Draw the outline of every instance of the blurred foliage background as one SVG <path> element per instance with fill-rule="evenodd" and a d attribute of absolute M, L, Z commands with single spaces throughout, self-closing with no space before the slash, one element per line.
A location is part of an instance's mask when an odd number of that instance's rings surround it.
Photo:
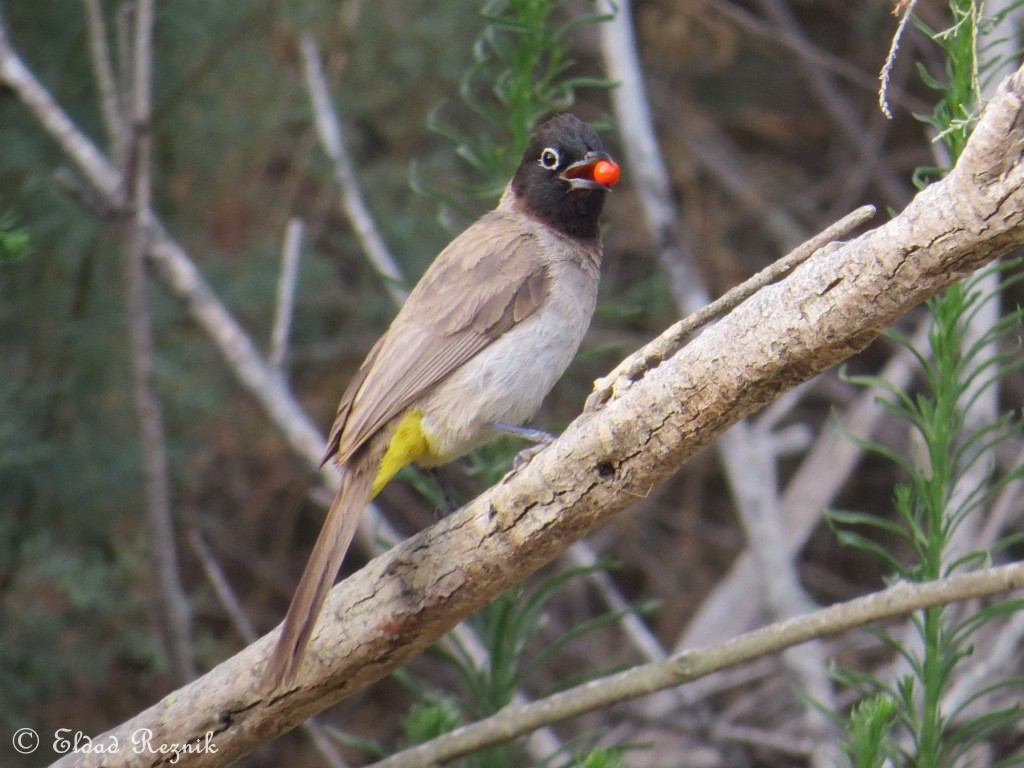
<path fill-rule="evenodd" d="M 466 218 L 411 188 L 410 175 L 447 191 L 476 181 L 447 137 L 427 129 L 432 112 L 469 135 L 482 127 L 457 94 L 483 24 L 478 0 L 427 3 L 297 0 L 157 3 L 154 97 L 155 209 L 261 348 L 268 348 L 284 229 L 292 216 L 307 224 L 289 358 L 291 388 L 325 429 L 348 379 L 393 315 L 393 305 L 339 209 L 337 188 L 313 127 L 296 36 L 315 32 L 365 197 L 405 274 L 417 277 Z M 0 207 L 29 237 L 25 258 L 0 262 L 0 752 L 14 729 L 28 724 L 45 734 L 63 726 L 97 734 L 177 687 L 165 653 L 149 555 L 136 417 L 130 393 L 121 222 L 96 212 L 53 180 L 67 162 L 11 92 L 0 89 Z M 641 0 L 632 8 L 650 102 L 685 229 L 708 289 L 720 293 L 859 204 L 898 209 L 913 195 L 912 171 L 935 162 L 927 130 L 911 113 L 930 111 L 931 98 L 912 65 L 938 55 L 910 32 L 893 76 L 891 122 L 877 110 L 876 83 L 896 22 L 884 0 Z M 156 384 L 164 415 L 185 585 L 194 611 L 196 663 L 205 670 L 243 645 L 206 581 L 183 532 L 200 529 L 260 631 L 279 622 L 319 526 L 323 508 L 310 497 L 313 480 L 178 305 L 153 283 L 149 293 L 158 347 Z M 707 452 L 590 540 L 594 549 L 623 564 L 613 577 L 629 599 L 660 601 L 645 620 L 667 649 L 746 545 L 715 454 Z M 607 207 L 604 274 L 598 313 L 580 356 L 548 401 L 536 424 L 556 428 L 577 414 L 594 378 L 676 319 L 675 305 L 647 234 L 628 168 Z M 82 129 L 101 144 L 104 135 L 90 63 L 82 2 L 7 0 L 1 7 L 13 44 Z M 829 603 L 879 586 L 881 564 L 838 546 L 824 527 L 803 549 L 798 567 L 813 598 Z M 333 710 L 327 718 L 366 738 L 394 741 L 409 692 L 386 680 Z M 788 420 L 815 429 L 856 396 L 855 388 L 831 374 L 812 384 Z M 893 468 L 869 456 L 847 484 L 837 506 L 888 507 Z M 554 677 L 631 660 L 610 628 L 556 660 Z M 384 511 L 405 532 L 427 526 L 437 512 L 406 484 L 395 483 L 379 498 Z M 603 77 L 597 29 L 586 25 L 572 34 L 573 76 Z M 316 764 L 303 737 L 291 734 L 246 760 L 245 765 Z M 584 585 L 550 605 L 552 634 L 598 610 Z M 721 749 L 731 765 L 792 765 L 790 756 L 736 739 Z M 574 110 L 589 120 L 613 122 L 606 90 L 583 89 Z M 444 471 L 459 496 L 469 498 L 485 486 L 466 461 Z M 875 372 L 894 350 L 883 340 L 850 365 L 857 372 Z M 444 682 L 446 668 L 428 656 L 414 663 L 416 673 Z M 570 0 L 557 8 L 565 20 L 594 10 L 592 3 Z M 943 3 L 922 0 L 916 12 L 942 26 Z M 903 449 L 908 435 L 884 424 L 876 439 Z M 1024 396 L 1019 379 L 1009 378 L 1002 398 L 1016 408 Z M 614 154 L 624 150 L 613 124 L 603 135 Z M 494 199 L 466 199 L 470 215 L 487 209 Z M 712 712 L 729 708 L 736 692 L 708 702 Z M 112 29 L 116 27 L 116 3 L 104 3 Z M 356 552 L 344 567 L 357 568 L 365 554 Z M 814 84 L 814 72 L 830 80 L 825 91 Z"/>

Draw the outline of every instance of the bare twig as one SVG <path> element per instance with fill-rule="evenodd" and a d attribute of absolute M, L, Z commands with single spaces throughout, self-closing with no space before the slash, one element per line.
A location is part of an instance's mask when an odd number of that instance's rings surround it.
<path fill-rule="evenodd" d="M 299 261 L 304 229 L 302 219 L 294 218 L 289 221 L 286 231 L 282 251 L 281 272 L 279 277 L 275 318 L 271 336 L 270 354 L 268 360 L 270 367 L 280 375 L 283 375 L 288 343 L 289 331 L 294 310 Z"/>
<path fill-rule="evenodd" d="M 84 9 L 86 14 L 89 44 L 94 74 L 100 96 L 100 103 L 112 155 L 117 163 L 123 163 L 126 131 L 125 118 L 110 56 L 110 42 L 100 0 L 83 0 Z"/>
<path fill-rule="evenodd" d="M 887 119 L 892 119 L 892 115 L 888 101 L 888 94 L 891 75 L 905 30 L 912 16 L 918 0 L 910 0 L 902 6 L 902 15 L 896 29 L 883 67 L 879 76 L 878 102 L 881 111 Z"/>
<path fill-rule="evenodd" d="M 645 660 L 652 661 L 662 660 L 667 657 L 667 653 L 644 622 L 634 613 L 608 573 L 602 570 L 593 570 L 588 573 L 588 579 L 595 587 L 608 607 L 613 611 L 624 613 L 619 623 L 629 641 Z M 577 542 L 566 554 L 575 565 L 592 568 L 598 563 L 598 558 L 592 549 L 583 542 Z"/>
<path fill-rule="evenodd" d="M 341 124 L 332 106 L 327 83 L 320 62 L 320 54 L 315 41 L 310 34 L 304 33 L 300 40 L 306 85 L 310 96 L 317 130 L 326 153 L 333 163 L 337 180 L 341 191 L 342 206 L 371 263 L 385 279 L 387 289 L 397 303 L 403 303 L 408 293 L 401 287 L 403 281 L 401 272 L 389 251 L 364 201 L 356 179 L 355 169 L 345 149 Z"/>
<path fill-rule="evenodd" d="M 150 316 L 146 298 L 145 255 L 149 247 L 146 217 L 151 195 L 151 143 L 149 127 L 154 0 L 140 0 L 136 8 L 136 24 L 134 48 L 134 76 L 131 101 L 132 113 L 131 142 L 131 204 L 133 212 L 127 270 L 127 310 L 134 381 L 134 394 L 140 423 L 146 494 L 152 538 L 152 556 L 168 623 L 168 649 L 183 682 L 194 678 L 196 673 L 191 650 L 191 610 L 179 570 L 170 499 L 166 442 L 159 400 L 153 388 L 153 374 L 155 357 Z"/>
<path fill-rule="evenodd" d="M 133 60 L 135 6 L 133 2 L 121 2 L 116 5 L 114 20 L 114 46 L 117 53 L 115 60 L 117 71 L 115 81 L 118 85 L 121 99 L 125 125 L 121 157 L 113 156 L 120 169 L 128 162 L 130 121 L 132 120 L 130 100 L 132 96 L 131 92 L 134 75 L 132 67 Z"/>
<path fill-rule="evenodd" d="M 601 48 L 608 77 L 619 85 L 611 95 L 628 165 L 642 202 L 642 210 L 659 259 L 669 276 L 672 294 L 682 315 L 708 304 L 709 298 L 696 269 L 690 235 L 684 231 L 671 191 L 668 172 L 660 152 L 646 95 L 633 30 L 630 0 L 601 0 L 601 11 L 611 14 L 611 20 L 600 24 Z"/>
<path fill-rule="evenodd" d="M 247 644 L 253 642 L 258 636 L 256 629 L 249 618 L 220 565 L 197 528 L 190 527 L 188 531 L 188 541 L 201 566 L 209 584 L 213 589 L 218 600 L 241 637 Z"/>
<path fill-rule="evenodd" d="M 922 584 L 901 583 L 880 592 L 771 625 L 735 638 L 720 645 L 683 652 L 663 662 L 649 664 L 576 687 L 520 708 L 509 708 L 490 717 L 375 763 L 372 768 L 421 768 L 450 760 L 517 737 L 539 726 L 560 721 L 687 682 L 736 665 L 810 641 L 909 613 L 927 607 L 1024 588 L 1024 562 L 989 570 Z"/>
<path fill-rule="evenodd" d="M 715 722 L 712 727 L 712 735 L 715 740 L 731 741 L 755 746 L 759 751 L 763 749 L 778 753 L 784 758 L 805 759 L 813 755 L 818 747 L 817 740 L 781 733 L 776 730 L 769 730 L 737 725 L 725 722 Z M 792 652 L 800 652 L 795 647 Z"/>

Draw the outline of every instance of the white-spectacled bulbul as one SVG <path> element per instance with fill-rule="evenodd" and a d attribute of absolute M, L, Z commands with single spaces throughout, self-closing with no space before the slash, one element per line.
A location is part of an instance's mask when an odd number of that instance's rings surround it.
<path fill-rule="evenodd" d="M 444 464 L 495 438 L 501 425 L 522 425 L 533 416 L 578 349 L 595 307 L 602 253 L 599 218 L 607 191 L 618 181 L 619 169 L 594 131 L 574 115 L 562 114 L 546 121 L 535 131 L 516 171 L 497 205 L 450 243 L 427 270 L 382 338 L 375 344 L 342 397 L 323 462 L 333 459 L 343 473 L 341 482 L 284 621 L 279 640 L 264 675 L 269 688 L 293 681 L 325 598 L 337 574 L 364 507 L 402 467 L 414 462 L 429 468 Z"/>

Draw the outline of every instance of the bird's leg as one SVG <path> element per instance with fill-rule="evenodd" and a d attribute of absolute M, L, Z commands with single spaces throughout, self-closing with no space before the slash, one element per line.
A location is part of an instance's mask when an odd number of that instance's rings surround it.
<path fill-rule="evenodd" d="M 426 473 L 430 476 L 438 487 L 442 495 L 444 503 L 444 514 L 449 515 L 456 511 L 458 507 L 452 495 L 449 487 L 442 477 L 438 469 L 433 467 L 424 468 Z"/>
<path fill-rule="evenodd" d="M 511 424 L 504 422 L 492 422 L 488 425 L 496 431 L 526 440 L 535 444 L 517 453 L 513 461 L 513 469 L 517 470 L 526 464 L 537 454 L 557 439 L 557 436 L 539 429 Z"/>

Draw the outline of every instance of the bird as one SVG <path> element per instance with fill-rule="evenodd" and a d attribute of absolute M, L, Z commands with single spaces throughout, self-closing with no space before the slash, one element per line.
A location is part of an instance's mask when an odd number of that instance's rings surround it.
<path fill-rule="evenodd" d="M 596 302 L 603 251 L 599 221 L 607 192 L 619 181 L 620 170 L 595 131 L 576 115 L 562 112 L 537 126 L 495 209 L 483 215 L 441 251 L 409 295 L 386 332 L 372 348 L 342 395 L 322 463 L 336 462 L 342 478 L 284 620 L 278 640 L 264 671 L 264 685 L 271 690 L 294 682 L 327 594 L 335 579 L 364 508 L 402 467 L 414 462 L 428 469 L 450 462 L 506 432 L 532 438 L 537 431 L 524 427 L 569 365 L 591 321 Z"/>

